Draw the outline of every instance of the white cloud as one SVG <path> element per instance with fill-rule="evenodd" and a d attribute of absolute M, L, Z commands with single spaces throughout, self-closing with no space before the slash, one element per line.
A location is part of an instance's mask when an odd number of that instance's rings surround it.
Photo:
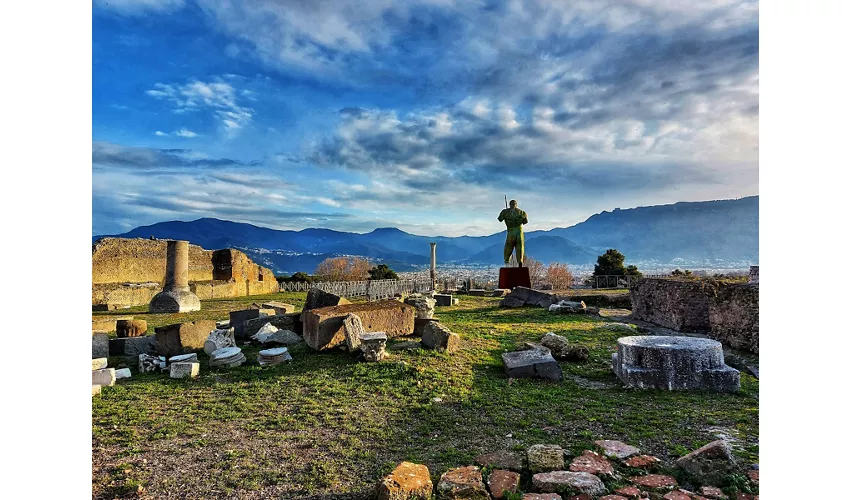
<path fill-rule="evenodd" d="M 316 201 L 322 204 L 334 207 L 342 207 L 341 203 L 338 202 L 332 199 L 324 197 L 319 197 L 315 199 L 317 200 Z"/>
<path fill-rule="evenodd" d="M 176 135 L 180 137 L 189 138 L 193 138 L 198 136 L 198 134 L 190 130 L 183 128 L 173 133 Z"/>
<path fill-rule="evenodd" d="M 179 85 L 159 83 L 155 84 L 153 89 L 146 91 L 149 96 L 169 102 L 174 106 L 173 112 L 178 113 L 194 112 L 203 110 L 212 112 L 219 120 L 226 131 L 237 131 L 248 125 L 252 121 L 254 110 L 250 108 L 241 106 L 237 101 L 238 92 L 231 84 L 221 81 L 205 82 L 193 80 L 185 84 Z M 194 137 L 194 135 L 180 135 L 184 137 Z"/>
<path fill-rule="evenodd" d="M 170 135 L 166 133 L 158 130 L 155 133 L 156 136 L 167 136 Z"/>
<path fill-rule="evenodd" d="M 185 0 L 95 0 L 94 2 L 97 7 L 112 10 L 125 15 L 139 15 L 150 11 L 155 12 L 171 12 L 181 8 L 185 5 Z"/>

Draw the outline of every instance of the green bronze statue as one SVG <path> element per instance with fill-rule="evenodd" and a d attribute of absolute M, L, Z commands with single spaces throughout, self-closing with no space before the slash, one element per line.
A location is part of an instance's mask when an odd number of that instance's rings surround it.
<path fill-rule="evenodd" d="M 510 208 L 502 209 L 497 220 L 504 221 L 507 227 L 507 236 L 504 248 L 504 256 L 505 264 L 509 264 L 514 248 L 516 249 L 516 256 L 519 267 L 522 267 L 524 260 L 524 235 L 522 225 L 528 223 L 526 212 L 518 208 L 516 200 L 510 200 Z"/>

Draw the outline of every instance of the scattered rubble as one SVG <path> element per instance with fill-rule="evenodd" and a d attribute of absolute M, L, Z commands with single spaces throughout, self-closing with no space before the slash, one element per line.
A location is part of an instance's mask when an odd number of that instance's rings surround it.
<path fill-rule="evenodd" d="M 716 440 L 676 460 L 676 466 L 682 469 L 698 483 L 712 485 L 722 483 L 730 473 L 734 471 L 736 466 L 730 445 L 725 440 Z"/>
<path fill-rule="evenodd" d="M 286 346 L 295 345 L 303 341 L 296 333 L 289 330 L 279 329 L 270 323 L 267 323 L 257 332 L 251 338 L 263 345 L 279 345 Z"/>
<path fill-rule="evenodd" d="M 163 356 L 154 356 L 142 353 L 138 355 L 139 363 L 139 373 L 147 373 L 165 370 L 166 366 L 166 358 Z"/>
<path fill-rule="evenodd" d="M 498 499 L 505 497 L 505 493 L 516 493 L 519 487 L 520 479 L 520 474 L 516 472 L 498 469 L 491 471 L 487 481 L 487 484 L 493 498 Z"/>
<path fill-rule="evenodd" d="M 573 361 L 584 361 L 588 359 L 589 355 L 589 349 L 582 346 L 576 346 L 570 345 L 568 341 L 565 337 L 548 332 L 541 338 L 540 345 L 549 349 L 553 357 L 560 360 Z"/>
<path fill-rule="evenodd" d="M 602 449 L 604 454 L 609 457 L 619 459 L 621 460 L 640 453 L 640 449 L 617 440 L 598 440 L 593 442 Z"/>
<path fill-rule="evenodd" d="M 600 478 L 592 474 L 585 472 L 573 472 L 561 470 L 555 470 L 557 471 L 537 473 L 532 476 L 532 483 L 535 488 L 542 492 L 558 492 L 576 490 L 588 495 L 597 496 L 605 494 L 607 490 Z"/>
<path fill-rule="evenodd" d="M 439 497 L 449 499 L 470 499 L 489 500 L 490 497 L 485 487 L 481 471 L 477 466 L 466 466 L 449 470 L 442 475 L 437 485 L 436 491 Z"/>
<path fill-rule="evenodd" d="M 570 465 L 569 470 L 573 472 L 586 472 L 597 475 L 612 475 L 614 471 L 612 464 L 603 456 L 591 450 L 585 450 L 582 454 L 574 459 Z"/>
<path fill-rule="evenodd" d="M 522 307 L 527 306 L 548 308 L 552 305 L 560 302 L 561 298 L 554 294 L 540 291 L 525 287 L 520 286 L 516 287 L 500 301 L 500 306 L 505 307 Z"/>

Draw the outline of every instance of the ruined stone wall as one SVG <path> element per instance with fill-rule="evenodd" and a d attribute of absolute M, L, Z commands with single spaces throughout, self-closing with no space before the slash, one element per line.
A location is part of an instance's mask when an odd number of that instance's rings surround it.
<path fill-rule="evenodd" d="M 719 284 L 713 281 L 660 278 L 645 278 L 638 281 L 630 291 L 632 307 L 632 317 L 679 331 L 694 332 L 706 332 L 710 331 L 709 314 L 709 306 L 716 296 Z"/>
<path fill-rule="evenodd" d="M 721 287 L 715 299 L 711 304 L 709 310 L 710 331 L 709 336 L 731 347 L 758 353 L 759 343 L 759 284 L 755 283 L 728 285 Z"/>
<path fill-rule="evenodd" d="M 92 269 L 92 304 L 117 304 L 131 306 L 148 304 L 151 298 L 162 289 L 165 277 L 166 259 L 166 240 L 160 240 L 116 238 L 104 238 L 93 244 Z M 279 292 L 279 285 L 270 269 L 257 265 L 243 252 L 232 249 L 209 251 L 195 245 L 189 245 L 189 272 L 190 290 L 201 299 L 227 298 Z"/>
<path fill-rule="evenodd" d="M 166 269 L 166 241 L 137 238 L 102 238 L 92 246 L 92 284 L 113 283 L 143 283 L 152 282 L 164 284 Z M 206 250 L 199 246 L 189 244 L 189 281 L 207 281 L 213 279 L 212 251 Z"/>

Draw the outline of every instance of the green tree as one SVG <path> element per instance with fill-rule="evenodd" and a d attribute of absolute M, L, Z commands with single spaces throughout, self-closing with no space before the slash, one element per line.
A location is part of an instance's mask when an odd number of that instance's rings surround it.
<path fill-rule="evenodd" d="M 604 276 L 608 275 L 615 276 L 621 276 L 625 275 L 634 276 L 642 276 L 636 266 L 632 265 L 625 267 L 624 265 L 625 257 L 622 253 L 615 249 L 608 249 L 604 254 L 598 256 L 597 263 L 594 268 L 593 276 Z"/>
<path fill-rule="evenodd" d="M 313 277 L 303 272 L 297 272 L 288 278 L 290 282 L 313 282 Z"/>
<path fill-rule="evenodd" d="M 381 264 L 369 270 L 368 271 L 369 275 L 368 280 L 376 280 L 395 279 L 399 279 L 398 275 L 391 269 L 385 264 Z"/>

